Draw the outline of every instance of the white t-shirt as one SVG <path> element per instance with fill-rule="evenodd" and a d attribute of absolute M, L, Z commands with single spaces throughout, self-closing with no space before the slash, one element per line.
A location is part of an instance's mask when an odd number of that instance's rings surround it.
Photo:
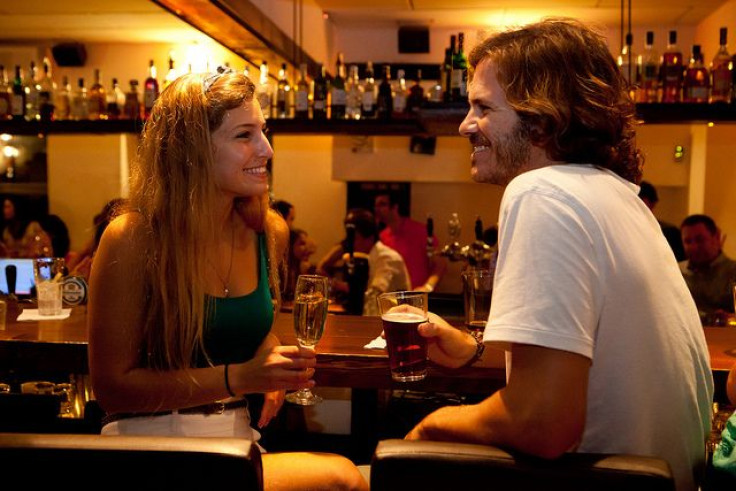
<path fill-rule="evenodd" d="M 704 442 L 709 430 L 713 388 L 708 351 L 697 310 L 670 248 L 655 217 L 637 196 L 638 187 L 605 170 L 588 165 L 555 165 L 521 174 L 509 183 L 502 200 L 499 221 L 499 251 L 490 316 L 484 336 L 486 342 L 507 349 L 510 343 L 537 345 L 576 353 L 591 359 L 585 431 L 578 451 L 651 455 L 666 459 L 672 468 L 679 491 L 696 489 L 694 475 L 704 463 Z M 507 371 L 513 369 L 507 353 Z"/>

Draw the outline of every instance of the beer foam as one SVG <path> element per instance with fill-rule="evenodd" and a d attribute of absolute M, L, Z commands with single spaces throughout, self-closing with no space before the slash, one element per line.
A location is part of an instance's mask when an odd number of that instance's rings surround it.
<path fill-rule="evenodd" d="M 428 320 L 427 316 L 413 312 L 388 312 L 381 316 L 382 320 L 398 323 L 408 323 L 427 322 Z"/>

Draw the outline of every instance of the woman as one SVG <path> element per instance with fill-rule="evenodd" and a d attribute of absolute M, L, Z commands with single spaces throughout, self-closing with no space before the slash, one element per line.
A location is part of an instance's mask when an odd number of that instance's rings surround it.
<path fill-rule="evenodd" d="M 19 258 L 27 258 L 46 257 L 54 255 L 51 239 L 38 222 L 27 218 L 17 198 L 6 197 L 3 201 L 3 215 L 2 248 L 4 257 Z"/>
<path fill-rule="evenodd" d="M 104 233 L 92 269 L 89 315 L 91 379 L 98 401 L 109 416 L 102 433 L 198 436 L 234 436 L 257 440 L 260 434 L 252 428 L 243 393 L 265 393 L 265 403 L 257 426 L 263 427 L 274 417 L 283 402 L 284 391 L 314 386 L 315 351 L 281 344 L 270 331 L 274 313 L 271 292 L 278 292 L 278 267 L 284 255 L 288 230 L 282 219 L 268 209 L 266 164 L 273 152 L 263 132 L 265 124 L 259 105 L 253 100 L 254 85 L 245 76 L 226 71 L 206 75 L 190 74 L 177 79 L 160 96 L 145 127 L 132 179 L 128 212 L 111 221 Z M 351 462 L 334 454 L 265 454 L 263 458 L 265 489 L 366 489 L 367 485 Z"/>
<path fill-rule="evenodd" d="M 285 300 L 293 300 L 298 276 L 304 274 L 315 274 L 316 266 L 308 260 L 314 251 L 313 243 L 306 232 L 300 229 L 291 229 L 289 232 L 289 243 L 286 280 L 283 283 L 283 296 Z"/>

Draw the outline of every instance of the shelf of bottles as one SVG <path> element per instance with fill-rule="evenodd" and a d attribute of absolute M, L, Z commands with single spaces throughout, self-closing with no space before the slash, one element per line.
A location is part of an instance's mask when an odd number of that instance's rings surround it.
<path fill-rule="evenodd" d="M 340 53 L 331 76 L 322 64 L 311 81 L 303 64 L 291 84 L 287 79 L 287 67 L 283 64 L 275 78 L 264 61 L 258 73 L 248 74 L 257 84 L 255 99 L 260 103 L 271 130 L 277 134 L 432 135 L 457 135 L 458 127 L 467 112 L 467 61 L 464 51 L 464 35 L 460 33 L 451 37 L 441 64 L 391 66 L 386 63 L 351 63 L 348 67 Z M 68 79 L 57 87 L 52 78 L 48 60 L 44 60 L 41 73 L 32 63 L 30 72 L 24 77 L 21 67 L 15 66 L 15 77 L 10 81 L 1 66 L 0 91 L 0 133 L 22 134 L 77 133 L 139 133 L 159 93 L 159 85 L 153 60 L 139 93 L 137 81 L 131 80 L 129 89 L 124 91 L 114 78 L 111 87 L 103 88 L 98 70 L 88 90 L 80 78 L 73 89 Z M 688 64 L 677 46 L 676 31 L 670 31 L 667 45 L 661 55 L 654 49 L 654 32 L 647 32 L 645 47 L 641 55 L 634 54 L 632 34 L 628 34 L 622 51 L 617 60 L 620 71 L 631 87 L 631 95 L 637 103 L 638 118 L 648 123 L 736 122 L 736 78 L 733 68 L 736 62 L 727 51 L 727 30 L 720 29 L 720 47 L 709 66 L 705 66 L 700 45 L 694 45 Z M 173 64 L 170 59 L 168 72 L 162 83 L 163 87 L 172 80 Z"/>

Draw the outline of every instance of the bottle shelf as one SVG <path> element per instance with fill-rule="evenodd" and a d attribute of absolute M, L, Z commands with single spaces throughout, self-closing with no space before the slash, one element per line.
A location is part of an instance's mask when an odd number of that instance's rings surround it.
<path fill-rule="evenodd" d="M 365 135 L 394 136 L 423 134 L 441 136 L 458 136 L 458 127 L 467 113 L 468 105 L 465 101 L 454 103 L 428 103 L 422 106 L 415 117 L 385 121 L 376 119 L 352 120 L 274 119 L 269 119 L 267 124 L 274 134 L 308 134 Z M 723 103 L 707 104 L 672 104 L 652 103 L 637 105 L 637 115 L 645 124 L 691 124 L 715 122 L 728 123 L 736 123 L 736 105 Z M 94 134 L 117 133 L 140 133 L 144 124 L 144 120 L 91 120 L 73 121 L 69 120 L 48 122 L 0 120 L 0 133 L 7 133 L 19 135 L 35 135 L 89 133 Z"/>

